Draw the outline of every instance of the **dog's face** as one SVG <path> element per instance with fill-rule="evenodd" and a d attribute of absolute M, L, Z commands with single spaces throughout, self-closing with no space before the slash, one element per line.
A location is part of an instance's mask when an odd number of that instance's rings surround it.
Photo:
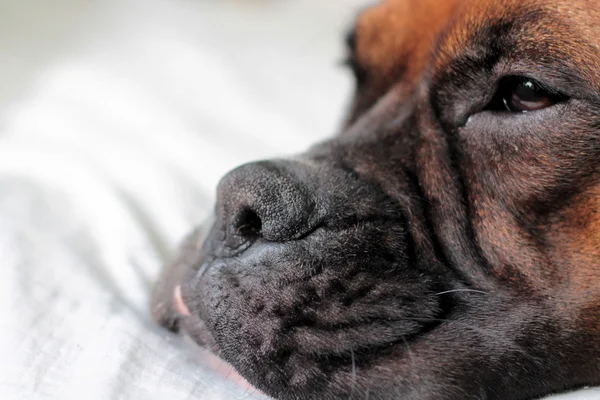
<path fill-rule="evenodd" d="M 219 185 L 215 222 L 199 243 L 195 236 L 160 281 L 154 297 L 154 316 L 165 325 L 181 328 L 234 366 L 251 384 L 278 399 L 524 399 L 600 382 L 600 5 L 594 0 L 469 1 L 431 0 L 388 0 L 363 12 L 348 38 L 349 62 L 357 77 L 356 96 L 343 133 L 295 158 L 247 164 L 226 175 Z"/>

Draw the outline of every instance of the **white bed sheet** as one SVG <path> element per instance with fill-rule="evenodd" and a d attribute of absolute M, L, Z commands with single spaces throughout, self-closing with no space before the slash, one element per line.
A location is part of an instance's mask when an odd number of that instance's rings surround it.
<path fill-rule="evenodd" d="M 190 345 L 154 326 L 148 314 L 148 293 L 154 278 L 181 238 L 210 211 L 214 187 L 222 174 L 241 162 L 298 151 L 335 131 L 351 89 L 350 79 L 335 66 L 341 54 L 340 33 L 352 18 L 357 0 L 276 0 L 105 0 L 97 3 L 81 0 L 6 0 L 0 4 L 0 354 L 0 399 L 256 399 L 202 367 Z M 599 390 L 575 394 L 573 399 L 600 399 Z"/>

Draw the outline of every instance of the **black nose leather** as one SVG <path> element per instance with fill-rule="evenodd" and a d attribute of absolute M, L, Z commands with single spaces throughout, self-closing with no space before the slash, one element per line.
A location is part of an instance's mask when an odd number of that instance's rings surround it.
<path fill-rule="evenodd" d="M 236 247 L 250 239 L 261 238 L 271 241 L 279 242 L 297 239 L 313 229 L 317 222 L 315 202 L 308 190 L 294 170 L 302 167 L 291 161 L 263 161 L 244 165 L 235 169 L 222 178 L 217 190 L 217 222 L 225 234 L 225 242 L 230 247 Z"/>

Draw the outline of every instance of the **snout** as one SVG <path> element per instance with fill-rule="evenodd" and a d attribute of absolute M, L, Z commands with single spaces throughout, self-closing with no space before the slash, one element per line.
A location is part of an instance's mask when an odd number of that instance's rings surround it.
<path fill-rule="evenodd" d="M 344 393 L 340 385 L 359 366 L 366 368 L 378 358 L 388 354 L 427 327 L 441 312 L 439 298 L 433 294 L 443 288 L 417 264 L 402 209 L 376 186 L 343 167 L 308 158 L 301 159 L 265 161 L 243 165 L 227 174 L 219 183 L 214 222 L 201 233 L 194 234 L 186 241 L 175 263 L 168 268 L 155 291 L 154 301 L 155 319 L 172 328 L 181 328 L 199 344 L 208 347 L 228 362 L 251 383 L 266 393 L 279 398 L 294 398 L 303 393 Z"/>

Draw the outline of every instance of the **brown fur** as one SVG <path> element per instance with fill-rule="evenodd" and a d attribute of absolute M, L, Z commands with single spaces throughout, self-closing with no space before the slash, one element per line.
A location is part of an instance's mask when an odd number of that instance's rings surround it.
<path fill-rule="evenodd" d="M 571 148 L 584 146 L 586 132 L 581 132 L 581 140 L 576 136 L 565 139 L 564 134 L 577 129 L 576 122 L 573 127 L 565 126 L 548 127 L 548 136 L 539 139 L 517 138 L 505 147 L 514 146 L 514 155 L 506 155 L 504 160 L 494 159 L 497 148 L 482 147 L 479 135 L 473 138 L 473 151 L 464 151 L 478 158 L 467 162 L 485 167 L 480 173 L 505 184 L 477 188 L 478 182 L 474 180 L 472 197 L 475 205 L 475 227 L 486 256 L 496 268 L 496 273 L 512 287 L 535 291 L 541 296 L 552 296 L 559 302 L 572 304 L 571 309 L 590 310 L 597 316 L 600 308 L 600 172 L 596 171 L 577 178 L 574 184 L 584 189 L 565 205 L 549 212 L 538 232 L 545 237 L 532 237 L 510 213 L 506 204 L 498 205 L 491 197 L 526 203 L 533 190 L 542 191 L 547 184 L 557 179 L 561 170 L 575 168 L 582 155 L 588 158 L 595 155 Z M 524 14 L 528 17 L 517 31 L 519 45 L 512 56 L 517 71 L 525 66 L 525 59 L 534 58 L 537 63 L 561 63 L 579 72 L 592 91 L 600 91 L 600 3 L 592 0 L 559 1 L 553 0 L 512 0 L 501 3 L 488 0 L 457 1 L 451 0 L 387 0 L 363 13 L 357 20 L 356 60 L 365 68 L 370 79 L 362 90 L 366 92 L 382 92 L 394 85 L 414 86 L 426 75 L 434 76 L 440 71 L 444 71 L 455 58 L 478 50 L 472 48 L 473 29 L 515 14 L 522 19 Z M 490 170 L 486 160 L 496 161 L 505 171 Z M 600 322 L 588 324 L 600 339 Z M 537 239 L 545 239 L 541 247 L 535 244 Z M 471 139 L 467 136 L 463 144 L 469 147 Z M 586 316 L 575 313 L 574 317 L 582 318 Z M 389 85 L 381 90 L 384 81 Z M 569 191 L 560 195 L 568 197 Z M 563 283 L 557 287 L 557 280 Z"/>

